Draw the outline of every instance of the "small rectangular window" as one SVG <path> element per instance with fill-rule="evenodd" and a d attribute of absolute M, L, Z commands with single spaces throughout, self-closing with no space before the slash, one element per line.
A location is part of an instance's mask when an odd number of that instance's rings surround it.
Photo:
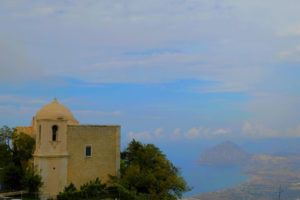
<path fill-rule="evenodd" d="M 92 155 L 92 149 L 91 145 L 87 145 L 85 148 L 85 156 L 87 157 L 91 157 Z"/>

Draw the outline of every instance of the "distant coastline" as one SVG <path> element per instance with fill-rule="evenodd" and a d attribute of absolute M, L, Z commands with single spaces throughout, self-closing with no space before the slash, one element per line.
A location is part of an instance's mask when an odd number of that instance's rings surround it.
<path fill-rule="evenodd" d="M 218 200 L 238 200 L 245 199 L 266 200 L 270 200 L 278 198 L 278 194 L 279 188 L 284 188 L 283 198 L 287 200 L 294 200 L 300 198 L 300 171 L 298 167 L 300 163 L 300 159 L 299 154 L 291 153 L 269 154 L 260 153 L 262 154 L 253 154 L 250 159 L 242 165 L 234 165 L 237 167 L 227 167 L 220 164 L 219 160 L 215 160 L 219 157 L 217 156 L 213 158 L 209 157 L 210 161 L 217 161 L 215 166 L 206 164 L 198 166 L 198 170 L 206 167 L 207 171 L 200 176 L 197 177 L 199 180 L 199 185 L 196 186 L 194 191 L 188 193 L 185 197 L 185 199 Z M 217 155 L 221 148 L 214 148 L 209 149 L 210 155 Z M 223 157 L 221 155 L 220 160 L 223 160 L 225 164 L 228 164 L 227 156 Z M 211 149 L 215 150 L 212 153 Z M 203 181 L 199 179 L 207 180 Z"/>

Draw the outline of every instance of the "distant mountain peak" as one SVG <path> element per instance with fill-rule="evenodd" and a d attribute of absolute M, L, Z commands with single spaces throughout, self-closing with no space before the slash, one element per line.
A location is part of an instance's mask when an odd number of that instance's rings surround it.
<path fill-rule="evenodd" d="M 217 165 L 241 165 L 247 162 L 251 156 L 250 154 L 245 151 L 240 147 L 236 144 L 230 141 L 225 141 L 203 152 L 200 157 L 200 164 Z"/>
<path fill-rule="evenodd" d="M 238 145 L 231 141 L 227 140 L 227 141 L 221 143 L 215 146 L 215 147 L 224 146 L 231 147 L 240 148 Z"/>

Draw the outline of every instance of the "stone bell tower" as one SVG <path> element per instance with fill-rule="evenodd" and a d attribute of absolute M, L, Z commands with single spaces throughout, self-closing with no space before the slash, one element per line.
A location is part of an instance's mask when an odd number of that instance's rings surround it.
<path fill-rule="evenodd" d="M 67 125 L 77 125 L 78 121 L 74 118 L 72 114 L 68 108 L 61 104 L 55 99 L 51 103 L 46 105 L 37 112 L 33 120 L 33 129 L 35 133 L 36 139 L 36 148 L 34 154 L 34 165 L 37 170 L 40 174 L 42 178 L 43 185 L 41 189 L 41 194 L 50 197 L 54 197 L 61 191 L 62 191 L 67 184 L 68 153 L 67 148 Z"/>

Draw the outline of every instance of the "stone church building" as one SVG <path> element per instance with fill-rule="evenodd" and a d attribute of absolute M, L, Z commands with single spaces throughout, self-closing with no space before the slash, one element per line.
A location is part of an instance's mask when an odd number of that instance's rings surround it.
<path fill-rule="evenodd" d="M 117 175 L 119 170 L 120 162 L 120 126 L 112 125 L 81 125 L 75 118 L 69 109 L 55 99 L 40 109 L 33 118 L 31 127 L 18 127 L 17 130 L 24 132 L 34 137 L 36 141 L 35 151 L 33 156 L 34 165 L 35 169 L 39 172 L 42 178 L 43 185 L 41 189 L 41 196 L 46 197 L 54 197 L 69 184 L 72 183 L 78 188 L 83 184 L 98 177 L 104 182 L 108 180 L 108 175 Z"/>

